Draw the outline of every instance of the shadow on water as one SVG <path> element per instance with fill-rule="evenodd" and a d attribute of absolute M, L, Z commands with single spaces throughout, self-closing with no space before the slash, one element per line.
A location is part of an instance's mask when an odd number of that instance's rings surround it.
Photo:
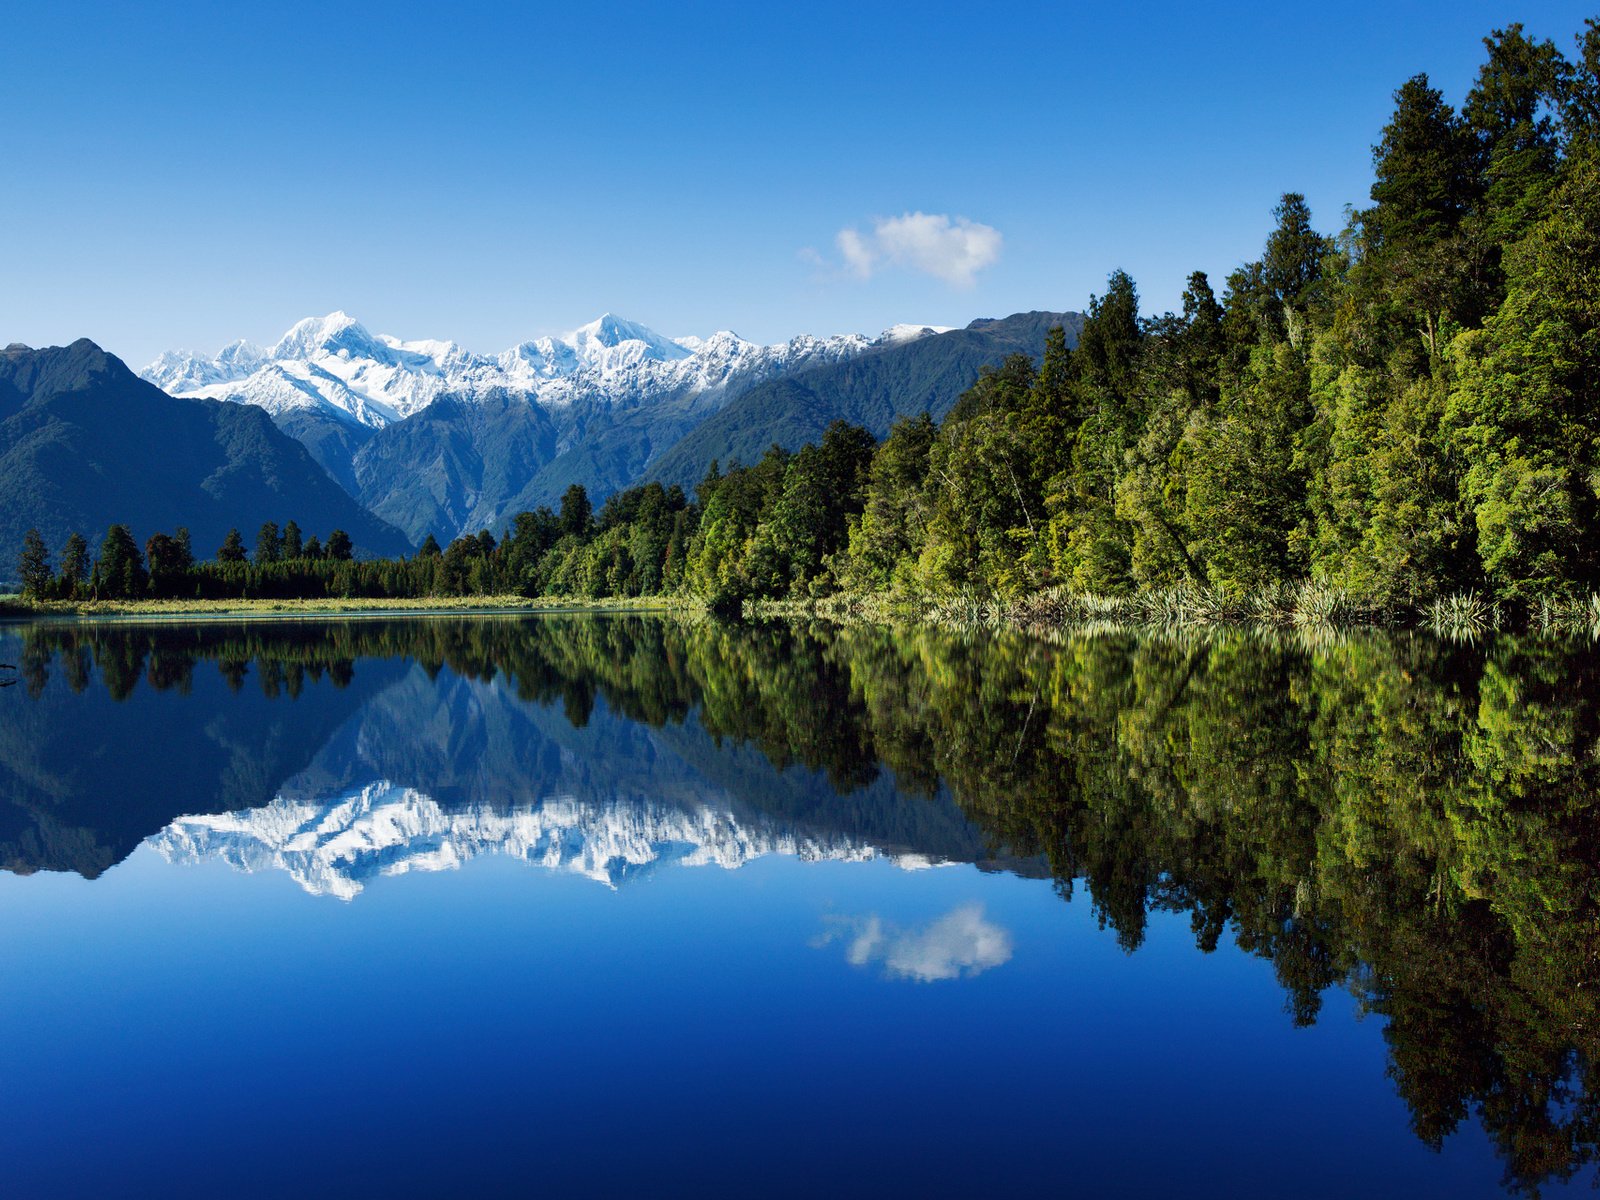
<path fill-rule="evenodd" d="M 1273 965 L 1294 1023 L 1314 1023 L 1329 989 L 1342 988 L 1383 1021 L 1392 1077 L 1423 1140 L 1433 1146 L 1474 1117 L 1496 1142 L 1510 1187 L 1532 1190 L 1592 1165 L 1600 1126 L 1593 1076 L 1600 1026 L 1600 658 L 1586 648 L 1508 636 L 1465 647 L 1402 633 L 1302 641 L 1236 634 L 1171 639 L 1113 632 L 1047 643 L 1019 636 L 785 624 L 736 626 L 635 617 L 566 617 L 146 626 L 36 625 L 5 641 L 18 667 L 0 727 L 0 865 L 97 875 L 182 816 L 326 799 L 380 781 L 416 789 L 445 811 L 534 811 L 557 795 L 698 812 L 712 799 L 749 830 L 1050 877 L 1063 899 L 1083 890 L 1109 936 L 1136 952 L 1152 912 L 1187 913 L 1198 949 L 1211 952 L 1225 935 Z"/>

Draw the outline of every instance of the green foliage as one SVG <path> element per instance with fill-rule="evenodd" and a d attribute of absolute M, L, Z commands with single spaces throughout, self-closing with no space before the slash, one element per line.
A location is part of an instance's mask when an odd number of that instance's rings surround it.
<path fill-rule="evenodd" d="M 1032 399 L 1036 372 L 1029 358 L 1015 354 L 996 370 L 986 372 L 951 412 L 930 450 L 926 479 L 927 535 L 908 574 L 919 588 L 935 592 L 970 586 L 1005 591 L 1026 587 L 1027 539 L 1044 521 L 1044 506 L 1032 473 L 1033 456 L 1023 428 L 1025 410 Z"/>
<path fill-rule="evenodd" d="M 184 578 L 194 565 L 187 529 L 180 529 L 175 537 L 157 532 L 146 541 L 145 554 L 151 591 L 159 595 L 173 595 L 182 584 Z"/>
<path fill-rule="evenodd" d="M 583 485 L 574 483 L 566 491 L 562 497 L 559 518 L 560 533 L 564 536 L 584 537 L 589 533 L 593 512 L 591 502 Z"/>
<path fill-rule="evenodd" d="M 138 547 L 126 525 L 116 524 L 111 526 L 102 545 L 95 569 L 97 597 L 116 599 L 133 599 L 145 595 L 148 576 Z"/>
<path fill-rule="evenodd" d="M 75 531 L 68 538 L 62 550 L 55 591 L 60 598 L 73 599 L 77 597 L 88 580 L 90 572 L 90 562 L 88 544 L 82 534 Z"/>
<path fill-rule="evenodd" d="M 1241 379 L 1225 388 L 1218 410 L 1192 425 L 1184 456 L 1191 465 L 1183 519 L 1211 584 L 1233 592 L 1259 589 L 1307 575 L 1305 512 L 1306 476 L 1297 451 L 1301 434 L 1310 422 L 1309 373 L 1301 355 L 1288 342 L 1257 346 Z"/>
<path fill-rule="evenodd" d="M 257 536 L 254 557 L 254 561 L 260 564 L 268 564 L 276 562 L 283 558 L 283 540 L 276 522 L 269 521 L 262 524 Z"/>
<path fill-rule="evenodd" d="M 1571 67 L 1551 42 L 1529 40 L 1519 22 L 1484 39 L 1488 55 L 1466 100 L 1463 113 L 1484 148 L 1485 228 L 1490 240 L 1502 244 L 1515 239 L 1539 214 L 1544 198 L 1555 179 L 1560 136 L 1557 117 Z"/>
<path fill-rule="evenodd" d="M 1462 332 L 1451 349 L 1460 380 L 1450 399 L 1451 430 L 1459 440 L 1467 465 L 1461 488 L 1476 518 L 1479 551 L 1485 575 L 1502 599 L 1527 600 L 1540 593 L 1569 593 L 1596 580 L 1600 454 L 1600 165 L 1589 158 L 1573 164 L 1551 198 L 1551 212 L 1505 252 L 1506 299 L 1481 331 Z"/>
<path fill-rule="evenodd" d="M 18 562 L 18 570 L 24 597 L 38 598 L 43 596 L 51 580 L 51 571 L 48 550 L 38 529 L 30 529 L 25 536 Z"/>
<path fill-rule="evenodd" d="M 839 566 L 840 583 L 847 589 L 860 592 L 883 590 L 904 577 L 898 575 L 912 559 L 927 536 L 929 516 L 925 493 L 931 452 L 938 430 L 927 412 L 895 422 L 886 441 L 872 459 L 863 512 L 850 528 L 847 558 Z"/>
<path fill-rule="evenodd" d="M 840 421 L 830 426 L 819 445 L 804 447 L 787 461 L 782 487 L 768 510 L 764 511 L 749 549 L 746 575 L 755 596 L 803 595 L 811 585 L 830 581 L 826 571 L 832 556 L 844 547 L 850 520 L 860 514 L 864 489 L 876 445 L 871 433 Z"/>
<path fill-rule="evenodd" d="M 242 537 L 238 529 L 233 527 L 228 533 L 216 555 L 217 561 L 224 563 L 243 563 L 246 559 L 246 553 Z"/>

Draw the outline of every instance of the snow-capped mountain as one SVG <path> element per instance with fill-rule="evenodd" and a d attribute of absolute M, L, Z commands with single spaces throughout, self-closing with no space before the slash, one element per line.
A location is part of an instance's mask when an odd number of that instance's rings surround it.
<path fill-rule="evenodd" d="M 695 393 L 709 404 L 736 385 L 749 385 L 804 365 L 842 361 L 878 345 L 892 345 L 942 331 L 939 327 L 898 325 L 875 340 L 855 333 L 822 338 L 804 335 L 776 345 L 760 346 L 725 330 L 709 336 L 672 339 L 609 313 L 561 337 L 529 340 L 496 355 L 476 354 L 451 341 L 402 339 L 373 334 L 345 312 L 299 321 L 269 350 L 237 341 L 212 358 L 183 351 L 164 354 L 144 370 L 143 377 L 174 395 L 253 403 L 278 416 L 310 408 L 376 429 L 420 411 L 443 394 L 472 399 L 498 390 L 522 396 L 549 409 L 585 401 L 634 402 Z"/>
<path fill-rule="evenodd" d="M 557 506 L 568 487 L 581 482 L 597 506 L 618 490 L 653 481 L 693 490 L 711 463 L 754 462 L 774 441 L 793 451 L 841 418 L 885 437 L 895 419 L 927 411 L 940 418 L 983 370 L 1018 352 L 1038 357 L 1050 326 L 1064 321 L 1075 331 L 1075 314 L 1027 313 L 952 330 L 933 325 L 897 324 L 875 338 L 852 334 L 757 345 L 725 330 L 706 337 L 670 338 L 610 313 L 563 336 L 531 339 L 492 356 L 450 342 L 375 335 L 346 313 L 300 320 L 269 349 L 238 341 L 214 356 L 166 353 L 144 371 L 145 378 L 173 395 L 258 405 L 361 505 L 420 545 L 430 533 L 443 542 L 464 533 L 502 529 L 520 511 Z"/>
<path fill-rule="evenodd" d="M 351 900 L 375 877 L 452 869 L 482 854 L 508 855 L 547 869 L 579 874 L 612 887 L 662 862 L 735 869 L 766 854 L 790 855 L 809 861 L 865 861 L 884 856 L 910 870 L 935 865 L 921 855 L 890 855 L 845 836 L 808 833 L 776 824 L 753 824 L 716 808 L 618 802 L 594 803 L 563 796 L 535 806 L 501 810 L 478 805 L 450 811 L 418 790 L 381 780 L 321 804 L 282 798 L 255 810 L 182 817 L 147 842 L 170 863 L 192 863 L 218 858 L 245 872 L 284 871 L 309 893 Z"/>

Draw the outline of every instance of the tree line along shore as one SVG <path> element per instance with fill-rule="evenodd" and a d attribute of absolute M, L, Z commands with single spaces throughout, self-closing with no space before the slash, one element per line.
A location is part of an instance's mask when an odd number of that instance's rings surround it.
<path fill-rule="evenodd" d="M 774 446 L 754 464 L 713 465 L 692 495 L 653 483 L 614 494 L 596 511 L 576 483 L 559 503 L 440 547 L 431 536 L 412 557 L 355 561 L 343 533 L 305 538 L 296 524 L 262 526 L 250 551 L 238 534 L 201 561 L 182 530 L 150 535 L 142 550 L 128 528 L 114 525 L 95 558 L 77 535 L 55 555 L 31 535 L 19 566 L 27 601 L 416 599 L 472 596 L 677 597 L 726 611 L 762 604 L 907 605 L 987 619 L 1500 623 L 1595 626 L 1600 582 L 1600 22 L 1588 20 L 1570 56 L 1514 25 L 1485 39 L 1485 61 L 1458 109 L 1421 74 L 1403 83 L 1374 148 L 1370 205 L 1348 210 L 1336 232 L 1319 231 L 1303 195 L 1283 194 L 1260 257 L 1229 273 L 1220 294 L 1202 270 L 1190 274 L 1178 313 L 1141 314 L 1135 280 L 1117 270 L 1090 303 L 1076 346 L 1055 329 L 1039 363 L 1018 354 L 984 373 L 941 423 L 925 415 L 897 423 L 884 441 L 842 422 L 797 452 Z"/>

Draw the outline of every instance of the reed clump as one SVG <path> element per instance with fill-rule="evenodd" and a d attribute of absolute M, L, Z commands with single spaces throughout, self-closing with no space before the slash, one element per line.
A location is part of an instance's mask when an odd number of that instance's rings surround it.
<path fill-rule="evenodd" d="M 1600 593 L 1589 592 L 1577 596 L 1540 599 L 1531 612 L 1531 623 L 1538 631 L 1557 634 L 1586 636 L 1591 639 L 1600 639 Z"/>
<path fill-rule="evenodd" d="M 1109 595 L 1077 592 L 1057 586 L 1009 599 L 964 592 L 929 601 L 925 616 L 936 624 L 972 627 L 1007 625 L 1046 629 L 1070 626 L 1123 627 L 1178 629 L 1222 626 L 1288 628 L 1343 628 L 1383 623 L 1388 614 L 1380 607 L 1335 588 L 1315 583 L 1300 583 L 1241 594 L 1196 584 L 1129 595 Z"/>
<path fill-rule="evenodd" d="M 1469 591 L 1450 594 L 1436 598 L 1429 603 L 1424 611 L 1426 627 L 1435 635 L 1457 641 L 1473 642 L 1491 632 L 1499 623 L 1499 610 L 1493 602 L 1475 592 Z"/>

